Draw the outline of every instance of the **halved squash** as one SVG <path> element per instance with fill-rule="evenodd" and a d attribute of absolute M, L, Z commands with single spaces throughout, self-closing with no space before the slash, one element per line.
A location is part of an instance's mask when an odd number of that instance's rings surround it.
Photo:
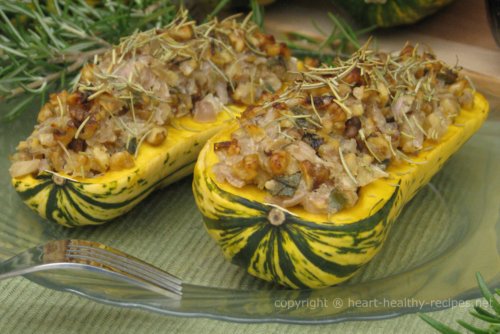
<path fill-rule="evenodd" d="M 436 174 L 451 155 L 457 151 L 484 122 L 489 109 L 486 99 L 477 92 L 474 97 L 474 108 L 470 110 L 463 109 L 438 143 L 424 142 L 424 149 L 411 158 L 414 162 L 391 162 L 387 169 L 390 177 L 377 180 L 361 188 L 357 204 L 332 215 L 314 214 L 297 207 L 287 210 L 265 202 L 266 192 L 248 184 L 239 190 L 225 182 L 218 182 L 211 168 L 219 161 L 214 149 L 214 143 L 228 141 L 238 125 L 224 130 L 209 140 L 201 152 L 195 168 L 193 188 L 196 202 L 203 216 L 208 232 L 221 247 L 226 257 L 233 262 L 242 266 L 251 274 L 262 279 L 275 282 L 293 288 L 319 288 L 334 285 L 346 280 L 373 258 L 382 247 L 392 224 L 408 201 Z"/>
<path fill-rule="evenodd" d="M 204 143 L 212 136 L 226 126 L 237 115 L 242 111 L 241 107 L 231 106 L 234 116 L 226 112 L 219 112 L 217 121 L 212 123 L 201 123 L 194 121 L 190 115 L 174 120 L 172 125 L 168 126 L 168 138 L 159 146 L 152 146 L 146 143 L 141 146 L 133 168 L 107 172 L 104 175 L 92 178 L 72 178 L 59 174 L 54 174 L 46 172 L 37 176 L 29 175 L 19 178 L 13 178 L 12 183 L 24 202 L 43 217 L 66 226 L 95 225 L 104 223 L 125 213 L 130 210 L 153 191 L 175 182 L 181 178 L 192 173 L 195 160 Z"/>
<path fill-rule="evenodd" d="M 259 99 L 265 91 L 279 91 L 286 82 L 289 70 L 295 68 L 295 62 L 285 44 L 276 42 L 273 36 L 262 33 L 249 17 L 240 20 L 233 16 L 220 21 L 216 18 L 201 24 L 191 21 L 186 10 L 180 10 L 178 16 L 163 28 L 134 33 L 82 68 L 77 85 L 72 91 L 51 94 L 50 99 L 40 110 L 37 124 L 29 137 L 18 144 L 10 170 L 14 187 L 26 203 L 43 217 L 66 226 L 92 225 L 104 223 L 128 211 L 154 190 L 167 185 L 192 172 L 195 160 L 203 144 L 215 133 L 240 114 L 241 108 L 224 106 L 250 104 Z"/>

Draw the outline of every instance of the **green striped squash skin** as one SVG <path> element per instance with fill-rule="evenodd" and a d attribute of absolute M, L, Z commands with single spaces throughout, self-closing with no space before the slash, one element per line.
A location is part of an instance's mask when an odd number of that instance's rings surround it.
<path fill-rule="evenodd" d="M 339 4 L 349 13 L 355 18 L 370 26 L 374 25 L 378 27 L 388 27 L 412 24 L 432 14 L 453 1 L 454 0 L 388 0 L 384 3 L 367 3 L 366 0 L 334 0 Z"/>
<path fill-rule="evenodd" d="M 160 179 L 151 182 L 144 178 L 134 178 L 134 182 L 119 186 L 118 182 L 104 183 L 96 187 L 95 184 L 91 184 L 58 179 L 49 173 L 43 173 L 35 178 L 38 182 L 35 186 L 18 181 L 14 183 L 14 187 L 23 201 L 31 208 L 45 218 L 65 226 L 70 227 L 89 225 L 100 225 L 128 212 L 153 191 L 168 185 L 191 173 L 194 168 L 194 163 L 192 161 Z M 97 193 L 95 188 L 99 188 Z"/>
<path fill-rule="evenodd" d="M 210 214 L 204 216 L 205 225 L 208 231 L 218 242 L 231 262 L 247 269 L 249 273 L 260 278 L 293 288 L 316 288 L 330 285 L 313 270 L 308 270 L 308 266 L 321 269 L 322 276 L 330 276 L 341 281 L 348 279 L 379 250 L 385 240 L 391 221 L 390 216 L 395 217 L 400 207 L 401 193 L 396 190 L 388 202 L 372 216 L 351 225 L 334 225 L 320 224 L 302 219 L 298 216 L 285 212 L 286 222 L 279 226 L 270 224 L 268 218 L 270 211 L 275 207 L 226 193 L 213 182 L 195 175 L 195 197 L 204 198 L 200 190 L 207 186 L 211 194 L 230 202 L 237 203 L 252 211 L 246 212 L 228 208 L 215 204 L 213 208 L 217 213 L 218 219 L 210 218 Z M 310 263 L 301 265 L 296 252 Z M 317 250 L 311 245 L 319 245 L 328 251 Z M 353 261 L 342 261 L 346 255 Z"/>
<path fill-rule="evenodd" d="M 128 212 L 155 190 L 166 186 L 192 173 L 198 153 L 208 139 L 231 122 L 234 118 L 226 113 L 219 113 L 218 120 L 213 123 L 198 123 L 189 118 L 181 119 L 175 122 L 175 126 L 169 126 L 167 140 L 160 147 L 154 147 L 147 145 L 142 145 L 133 168 L 116 172 L 110 172 L 95 179 L 74 180 L 70 178 L 63 178 L 46 172 L 36 176 L 28 176 L 12 179 L 12 183 L 15 189 L 25 203 L 42 217 L 68 227 L 103 224 Z M 240 112 L 240 108 L 232 107 L 236 115 Z"/>
<path fill-rule="evenodd" d="M 265 201 L 265 193 L 253 185 L 239 189 L 218 181 L 211 168 L 219 160 L 213 149 L 214 143 L 230 139 L 230 134 L 237 129 L 237 125 L 224 130 L 209 140 L 201 152 L 194 170 L 193 189 L 196 202 L 202 214 L 208 233 L 220 246 L 226 258 L 246 269 L 251 275 L 292 288 L 322 288 L 340 283 L 351 277 L 377 254 L 383 245 L 393 223 L 403 208 L 426 183 L 441 169 L 443 165 L 479 128 L 486 118 L 489 108 L 487 101 L 477 93 L 473 110 L 462 110 L 456 119 L 456 125 L 451 125 L 439 142 L 428 143 L 427 149 L 412 157 L 413 162 L 391 163 L 387 170 L 389 177 L 377 180 L 361 188 L 358 203 L 353 207 L 330 216 L 310 214 L 300 208 L 282 209 Z M 280 225 L 268 217 L 278 210 L 285 215 Z"/>

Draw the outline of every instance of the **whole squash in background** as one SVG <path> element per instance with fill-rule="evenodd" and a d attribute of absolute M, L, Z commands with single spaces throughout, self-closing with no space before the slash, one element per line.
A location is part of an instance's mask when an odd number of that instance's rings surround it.
<path fill-rule="evenodd" d="M 453 1 L 454 0 L 333 0 L 337 3 L 356 19 L 368 25 L 374 25 L 380 27 L 390 27 L 394 26 L 412 24 L 432 14 Z"/>

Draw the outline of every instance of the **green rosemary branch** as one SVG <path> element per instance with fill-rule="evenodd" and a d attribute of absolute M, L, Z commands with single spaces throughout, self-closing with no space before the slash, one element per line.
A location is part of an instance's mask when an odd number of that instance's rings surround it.
<path fill-rule="evenodd" d="M 250 6 L 252 13 L 252 20 L 262 29 L 263 29 L 264 21 L 264 10 L 263 6 L 261 6 L 257 0 L 251 0 L 250 2 Z"/>
<path fill-rule="evenodd" d="M 5 120 L 13 119 L 31 104 L 32 99 L 41 96 L 42 103 L 48 92 L 58 89 L 66 88 L 71 84 L 82 65 L 95 56 L 108 50 L 112 44 L 118 43 L 121 37 L 131 34 L 135 31 L 164 25 L 170 22 L 177 12 L 172 0 L 141 0 L 119 1 L 115 0 L 99 1 L 94 7 L 84 0 L 19 1 L 15 0 L 2 0 L 0 4 L 0 101 L 10 101 L 11 109 L 0 117 Z"/>
<path fill-rule="evenodd" d="M 483 278 L 479 272 L 476 275 L 477 282 L 482 295 L 488 302 L 494 313 L 491 312 L 479 306 L 474 306 L 474 310 L 468 312 L 473 316 L 483 321 L 490 326 L 484 329 L 476 327 L 462 320 L 457 321 L 458 324 L 470 332 L 478 334 L 500 333 L 500 302 L 496 299 L 496 295 L 500 295 L 500 289 L 495 289 L 494 294 L 489 290 Z M 425 314 L 419 314 L 420 318 L 422 319 L 439 332 L 445 334 L 459 334 L 461 333 Z"/>
<path fill-rule="evenodd" d="M 218 4 L 215 7 L 212 12 L 208 14 L 205 20 L 205 21 L 209 21 L 218 15 L 226 6 L 230 1 L 231 0 L 220 0 Z"/>
<path fill-rule="evenodd" d="M 332 28 L 330 32 L 326 34 L 314 21 L 313 24 L 321 37 L 317 38 L 295 32 L 291 32 L 287 34 L 286 43 L 296 57 L 310 57 L 320 59 L 320 61 L 328 63 L 335 57 L 347 58 L 353 52 L 361 47 L 360 37 L 367 34 L 377 27 L 370 27 L 355 31 L 349 23 L 342 18 L 337 16 L 332 13 L 327 14 L 332 23 Z"/>

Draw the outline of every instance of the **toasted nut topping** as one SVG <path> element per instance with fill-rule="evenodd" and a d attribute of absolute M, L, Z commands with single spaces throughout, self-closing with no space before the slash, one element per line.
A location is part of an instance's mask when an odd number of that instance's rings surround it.
<path fill-rule="evenodd" d="M 130 168 L 134 166 L 134 160 L 131 154 L 127 151 L 121 151 L 123 152 L 118 152 L 112 155 L 110 161 L 110 167 L 109 165 L 110 170 L 115 171 L 123 169 Z"/>
<path fill-rule="evenodd" d="M 165 140 L 167 136 L 167 129 L 163 127 L 156 127 L 151 130 L 151 132 L 147 135 L 146 142 L 151 145 L 156 146 L 157 146 L 163 143 Z"/>
<path fill-rule="evenodd" d="M 269 160 L 269 163 L 271 171 L 274 175 L 282 175 L 286 170 L 287 169 L 290 158 L 288 152 L 281 150 L 273 152 Z"/>

